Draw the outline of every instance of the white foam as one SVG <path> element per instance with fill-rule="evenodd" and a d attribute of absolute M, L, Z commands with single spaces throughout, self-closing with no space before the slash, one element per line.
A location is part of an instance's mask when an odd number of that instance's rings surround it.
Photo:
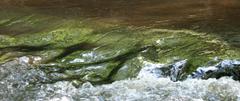
<path fill-rule="evenodd" d="M 138 78 L 159 78 L 161 75 L 161 70 L 158 69 L 161 68 L 165 65 L 163 64 L 157 64 L 146 61 L 143 61 L 144 66 L 142 68 L 137 77 Z"/>
<path fill-rule="evenodd" d="M 15 84 L 15 81 L 19 81 L 21 85 L 21 83 L 19 80 L 24 79 L 26 76 L 22 77 L 21 76 L 25 73 L 29 73 L 29 70 L 23 71 L 19 75 L 11 77 L 7 77 L 4 83 L 0 83 L 0 92 L 6 100 L 2 101 L 9 101 L 7 97 L 16 97 L 12 99 L 14 99 L 22 95 L 26 101 L 30 100 L 43 101 L 204 101 L 208 100 L 213 101 L 223 101 L 221 100 L 230 101 L 240 101 L 240 85 L 239 81 L 235 81 L 229 77 L 225 77 L 218 79 L 210 79 L 206 80 L 196 79 L 188 79 L 184 81 L 172 82 L 170 78 L 162 77 L 158 77 L 157 73 L 153 72 L 154 69 L 162 68 L 164 64 L 160 64 L 152 63 L 147 61 L 143 61 L 144 65 L 143 69 L 140 72 L 138 78 L 131 79 L 127 80 L 116 81 L 110 84 L 106 84 L 95 86 L 88 82 L 83 84 L 81 87 L 77 88 L 73 86 L 71 82 L 63 81 L 51 84 L 44 84 L 39 87 L 31 89 L 31 87 L 28 88 L 24 86 L 18 90 L 20 88 L 16 88 L 11 84 Z M 20 69 L 15 71 L 12 75 L 16 75 L 19 71 L 23 70 L 20 66 L 15 67 Z M 21 77 L 20 79 L 17 79 L 13 77 Z M 9 63 L 8 66 L 14 63 Z M 9 67 L 4 67 L 7 69 Z M 211 69 L 216 69 L 215 67 Z M 8 74 L 11 72 L 7 72 Z M 28 76 L 32 77 L 31 75 Z"/>
<path fill-rule="evenodd" d="M 51 97 L 53 101 L 56 99 L 60 99 L 59 97 L 60 95 L 65 96 L 69 96 L 67 101 L 77 101 L 81 98 L 81 101 L 202 101 L 209 100 L 218 101 L 225 100 L 232 101 L 232 100 L 236 101 L 240 101 L 240 93 L 239 86 L 240 88 L 240 83 L 229 78 L 213 79 L 205 80 L 189 79 L 185 81 L 181 82 L 173 82 L 168 78 L 144 78 L 140 79 L 136 79 L 117 81 L 110 84 L 98 86 L 86 86 L 92 84 L 85 84 L 85 87 L 75 88 L 67 83 L 62 83 L 60 88 L 57 89 L 63 91 Z M 68 88 L 73 88 L 73 90 L 65 90 Z M 54 85 L 49 85 L 47 86 L 51 87 Z M 56 85 L 58 84 L 53 84 Z M 63 100 L 58 100 L 61 101 Z"/>

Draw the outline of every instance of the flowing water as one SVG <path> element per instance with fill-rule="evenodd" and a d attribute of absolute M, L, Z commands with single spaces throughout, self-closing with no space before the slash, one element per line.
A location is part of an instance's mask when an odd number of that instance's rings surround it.
<path fill-rule="evenodd" d="M 236 0 L 2 0 L 0 6 L 0 101 L 240 101 L 240 84 L 239 80 L 240 76 L 239 72 L 240 64 L 240 1 Z M 230 72 L 224 68 L 231 68 Z M 165 70 L 166 67 L 172 67 L 169 69 Z M 210 76 L 207 75 L 209 70 Z M 217 74 L 218 71 L 221 77 Z M 211 75 L 212 72 L 216 73 Z"/>
<path fill-rule="evenodd" d="M 240 91 L 239 89 L 240 85 L 239 81 L 235 81 L 229 77 L 225 77 L 218 79 L 210 79 L 206 80 L 194 79 L 189 79 L 182 81 L 175 82 L 171 81 L 169 77 L 159 77 L 159 73 L 155 72 L 148 71 L 163 65 L 164 64 L 156 64 L 148 62 L 145 62 L 145 66 L 139 73 L 137 78 L 128 79 L 114 82 L 110 84 L 99 85 L 95 86 L 88 82 L 85 83 L 80 86 L 76 87 L 73 82 L 64 81 L 51 84 L 44 84 L 28 85 L 32 82 L 39 80 L 43 81 L 47 79 L 46 74 L 38 70 L 31 69 L 28 64 L 27 64 L 21 60 L 16 60 L 1 66 L 1 90 L 0 97 L 2 101 L 67 101 L 147 101 L 187 101 L 223 101 L 240 101 Z"/>

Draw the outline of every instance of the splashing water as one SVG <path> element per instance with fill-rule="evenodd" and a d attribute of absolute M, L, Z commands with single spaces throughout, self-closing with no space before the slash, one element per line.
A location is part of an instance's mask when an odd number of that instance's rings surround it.
<path fill-rule="evenodd" d="M 31 82 L 38 81 L 42 81 L 47 80 L 47 75 L 40 71 L 26 64 L 20 63 L 16 60 L 2 65 L 1 64 L 0 73 L 1 80 L 0 85 L 0 97 L 1 101 L 202 101 L 206 100 L 211 101 L 220 101 L 224 100 L 229 101 L 240 101 L 240 83 L 234 80 L 230 77 L 225 77 L 218 79 L 210 79 L 206 80 L 196 79 L 188 79 L 184 81 L 173 82 L 169 77 L 164 77 L 160 75 L 162 73 L 156 69 L 161 67 L 165 64 L 157 64 L 146 62 L 144 66 L 140 72 L 137 78 L 134 78 L 126 80 L 117 81 L 110 84 L 98 85 L 92 85 L 91 83 L 87 82 L 83 84 L 77 89 L 71 82 L 67 81 L 62 81 L 51 84 L 36 84 L 32 85 Z"/>

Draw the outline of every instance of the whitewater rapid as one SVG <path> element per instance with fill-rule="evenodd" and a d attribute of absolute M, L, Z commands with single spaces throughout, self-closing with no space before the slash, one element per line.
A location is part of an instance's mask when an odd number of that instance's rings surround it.
<path fill-rule="evenodd" d="M 235 81 L 230 77 L 223 77 L 219 79 L 210 79 L 206 80 L 198 79 L 188 79 L 181 81 L 174 82 L 168 77 L 163 77 L 159 76 L 157 71 L 151 72 L 152 69 L 157 68 L 162 66 L 164 64 L 153 64 L 146 61 L 146 64 L 139 73 L 138 77 L 125 80 L 116 81 L 110 84 L 97 85 L 93 85 L 89 82 L 84 83 L 80 87 L 76 88 L 71 81 L 62 81 L 51 84 L 45 84 L 29 85 L 29 83 L 38 80 L 44 80 L 46 75 L 42 72 L 35 69 L 30 69 L 29 65 L 25 64 L 20 64 L 19 61 L 12 61 L 0 66 L 2 67 L 0 69 L 1 74 L 0 89 L 0 97 L 1 101 L 207 101 L 240 101 L 240 85 L 239 81 Z"/>

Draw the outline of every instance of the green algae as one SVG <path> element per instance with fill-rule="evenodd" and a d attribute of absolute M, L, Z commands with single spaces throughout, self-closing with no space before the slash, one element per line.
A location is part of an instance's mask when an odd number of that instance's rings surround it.
<path fill-rule="evenodd" d="M 116 81 L 121 80 L 123 80 L 127 78 L 132 78 L 136 77 L 138 73 L 141 69 L 143 65 L 143 61 L 142 63 L 141 59 L 138 58 L 141 56 L 138 56 L 125 62 L 122 66 L 116 73 L 117 74 L 113 75 L 112 80 Z"/>
<path fill-rule="evenodd" d="M 41 14 L 32 14 L 16 17 L 17 14 L 13 14 L 6 18 L 2 17 L 0 20 L 0 29 L 3 29 L 6 33 L 0 35 L 0 63 L 3 63 L 12 59 L 26 55 L 39 56 L 42 58 L 41 67 L 50 73 L 55 72 L 63 73 L 64 77 L 59 77 L 52 81 L 65 80 L 75 80 L 95 82 L 106 82 L 123 79 L 135 77 L 144 64 L 138 60 L 139 57 L 143 57 L 147 60 L 158 63 L 167 64 L 174 62 L 172 61 L 187 59 L 188 61 L 188 68 L 187 73 L 190 73 L 200 66 L 207 65 L 206 63 L 217 57 L 224 59 L 234 59 L 239 58 L 240 54 L 238 48 L 233 47 L 225 42 L 225 41 L 210 33 L 200 33 L 188 30 L 153 29 L 149 28 L 138 28 L 114 25 L 84 20 L 80 18 L 76 19 L 63 19 Z M 23 32 L 20 26 L 24 26 L 34 31 L 24 30 Z M 47 69 L 51 68 L 60 68 L 59 71 L 52 71 Z M 89 69 L 90 67 L 100 67 L 96 69 Z M 73 73 L 76 71 L 83 71 L 80 73 Z M 56 65 L 48 65 L 48 63 L 53 63 Z M 14 29 L 14 33 L 9 33 L 9 32 Z M 49 21 L 53 23 L 49 25 Z"/>

